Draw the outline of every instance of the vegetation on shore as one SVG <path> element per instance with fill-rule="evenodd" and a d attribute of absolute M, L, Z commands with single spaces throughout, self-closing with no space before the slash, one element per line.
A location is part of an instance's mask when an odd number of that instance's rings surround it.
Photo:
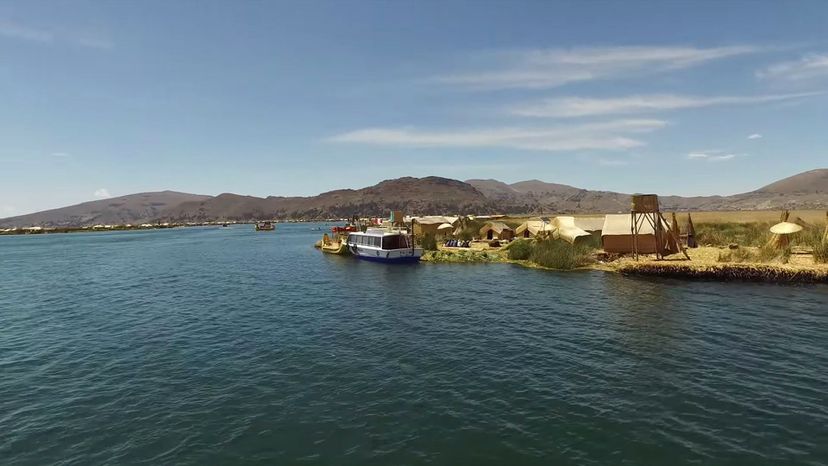
<path fill-rule="evenodd" d="M 596 246 L 593 242 L 573 245 L 559 239 L 548 239 L 524 240 L 518 240 L 510 244 L 507 249 L 509 259 L 518 261 L 525 260 L 540 267 L 563 270 L 569 270 L 589 265 L 595 262 L 595 254 Z"/>

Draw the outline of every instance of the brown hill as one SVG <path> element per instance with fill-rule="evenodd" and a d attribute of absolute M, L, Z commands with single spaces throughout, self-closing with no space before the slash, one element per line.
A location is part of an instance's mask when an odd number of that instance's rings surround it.
<path fill-rule="evenodd" d="M 269 197 L 263 198 L 226 193 L 213 197 L 172 192 L 144 193 L 85 203 L 63 208 L 0 220 L 0 227 L 40 225 L 47 226 L 76 226 L 100 223 L 107 224 L 139 223 L 152 220 L 183 222 L 221 220 L 248 220 L 270 218 L 316 219 L 349 217 L 356 214 L 366 216 L 385 216 L 390 210 L 401 210 L 410 214 L 513 213 L 517 214 L 592 213 L 624 212 L 629 210 L 630 194 L 587 190 L 571 186 L 531 180 L 508 184 L 495 180 L 469 180 L 465 182 L 439 177 L 414 178 L 406 177 L 384 181 L 368 188 L 335 190 L 310 197 Z M 785 209 L 828 209 L 828 168 L 795 175 L 751 192 L 730 196 L 684 197 L 662 195 L 661 202 L 664 210 L 742 210 Z"/>
<path fill-rule="evenodd" d="M 437 177 L 416 178 L 405 177 L 397 179 L 384 181 L 374 186 L 356 190 L 351 189 L 335 190 L 311 197 L 271 197 L 263 198 L 225 194 L 201 201 L 183 203 L 161 213 L 160 218 L 170 221 L 203 221 L 216 219 L 241 220 L 273 217 L 311 219 L 349 217 L 353 215 L 383 216 L 392 210 L 401 210 L 411 214 L 441 212 L 455 213 L 466 212 L 490 213 L 497 210 L 497 203 L 489 199 L 471 185 L 455 180 Z"/>
<path fill-rule="evenodd" d="M 99 224 L 115 224 L 140 223 L 155 218 L 162 212 L 170 207 L 184 202 L 208 199 L 210 196 L 192 194 L 169 191 L 140 193 L 82 203 L 76 205 L 8 218 L 0 219 L 0 227 L 29 226 L 33 225 L 50 226 L 79 226 Z"/>
<path fill-rule="evenodd" d="M 756 192 L 761 193 L 774 193 L 781 194 L 804 193 L 828 193 L 828 169 L 816 169 L 788 177 L 758 189 Z"/>

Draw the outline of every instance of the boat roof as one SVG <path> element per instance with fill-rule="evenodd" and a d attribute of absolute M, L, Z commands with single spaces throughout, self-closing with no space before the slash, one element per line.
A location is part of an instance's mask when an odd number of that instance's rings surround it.
<path fill-rule="evenodd" d="M 382 228 L 369 228 L 364 232 L 352 232 L 349 234 L 356 235 L 379 236 L 404 235 L 408 235 L 407 231 L 394 230 L 390 230 Z"/>

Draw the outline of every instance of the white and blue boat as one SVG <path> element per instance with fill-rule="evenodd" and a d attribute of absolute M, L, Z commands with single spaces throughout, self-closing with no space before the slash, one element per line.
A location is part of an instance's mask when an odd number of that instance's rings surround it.
<path fill-rule="evenodd" d="M 358 258 L 372 261 L 392 263 L 418 262 L 423 252 L 422 248 L 415 247 L 412 236 L 403 230 L 380 228 L 369 228 L 364 232 L 353 232 L 348 235 L 346 243 L 351 254 Z"/>

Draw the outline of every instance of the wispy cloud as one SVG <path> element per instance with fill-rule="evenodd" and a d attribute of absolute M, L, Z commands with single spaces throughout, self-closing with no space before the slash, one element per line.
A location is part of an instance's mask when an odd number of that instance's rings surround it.
<path fill-rule="evenodd" d="M 711 97 L 665 94 L 639 95 L 616 98 L 608 98 L 602 99 L 573 97 L 544 99 L 539 102 L 520 105 L 512 107 L 508 110 L 511 114 L 522 116 L 539 117 L 578 117 L 617 114 L 630 114 L 646 112 L 665 111 L 726 105 L 745 105 L 772 102 L 793 99 L 815 95 L 820 93 L 799 93 L 793 94 L 747 96 L 715 96 Z"/>
<path fill-rule="evenodd" d="M 645 120 L 619 120 L 586 124 L 533 128 L 504 127 L 454 131 L 430 131 L 411 128 L 370 128 L 345 133 L 329 138 L 331 142 L 355 143 L 386 146 L 427 148 L 428 147 L 494 147 L 541 151 L 608 150 L 621 150 L 646 145 L 645 141 L 633 138 L 638 134 L 648 133 L 663 128 L 668 124 L 664 121 L 649 119 Z"/>
<path fill-rule="evenodd" d="M 101 188 L 96 190 L 93 194 L 94 197 L 99 199 L 103 199 L 112 197 L 108 190 L 105 188 Z"/>
<path fill-rule="evenodd" d="M 81 37 L 76 39 L 76 44 L 83 47 L 104 50 L 112 50 L 115 46 L 113 42 L 107 39 L 101 38 L 85 37 Z"/>
<path fill-rule="evenodd" d="M 695 151 L 687 154 L 687 158 L 693 160 L 703 160 L 713 162 L 718 162 L 732 160 L 738 157 L 743 157 L 747 154 L 741 154 L 731 153 L 716 149 L 711 150 Z"/>
<path fill-rule="evenodd" d="M 788 61 L 774 64 L 762 70 L 756 72 L 756 76 L 761 79 L 780 81 L 791 83 L 808 83 L 817 81 L 821 82 L 828 81 L 828 54 L 809 54 L 798 60 L 792 61 Z"/>
<path fill-rule="evenodd" d="M 763 135 L 758 133 L 753 133 L 755 134 L 751 134 L 746 138 L 749 140 L 754 140 L 763 138 Z"/>
<path fill-rule="evenodd" d="M 630 46 L 606 47 L 586 47 L 567 49 L 542 49 L 499 52 L 491 53 L 483 57 L 486 66 L 474 71 L 468 71 L 436 77 L 436 81 L 474 89 L 512 89 L 516 88 L 535 89 L 551 88 L 575 82 L 603 79 L 618 76 L 653 73 L 687 68 L 712 61 L 763 51 L 760 47 L 740 45 L 708 48 L 682 47 Z"/>
<path fill-rule="evenodd" d="M 65 32 L 59 33 L 55 31 L 28 26 L 0 18 L 0 37 L 36 43 L 45 44 L 64 42 L 78 46 L 88 48 L 110 50 L 114 48 L 114 43 L 105 38 L 92 35 L 87 32 L 81 33 Z"/>
<path fill-rule="evenodd" d="M 64 152 L 54 152 L 50 154 L 52 157 L 61 158 L 66 158 L 71 157 L 71 154 Z"/>
<path fill-rule="evenodd" d="M 27 41 L 44 43 L 51 42 L 54 37 L 52 33 L 47 31 L 21 25 L 0 19 L 0 36 L 15 39 Z"/>

